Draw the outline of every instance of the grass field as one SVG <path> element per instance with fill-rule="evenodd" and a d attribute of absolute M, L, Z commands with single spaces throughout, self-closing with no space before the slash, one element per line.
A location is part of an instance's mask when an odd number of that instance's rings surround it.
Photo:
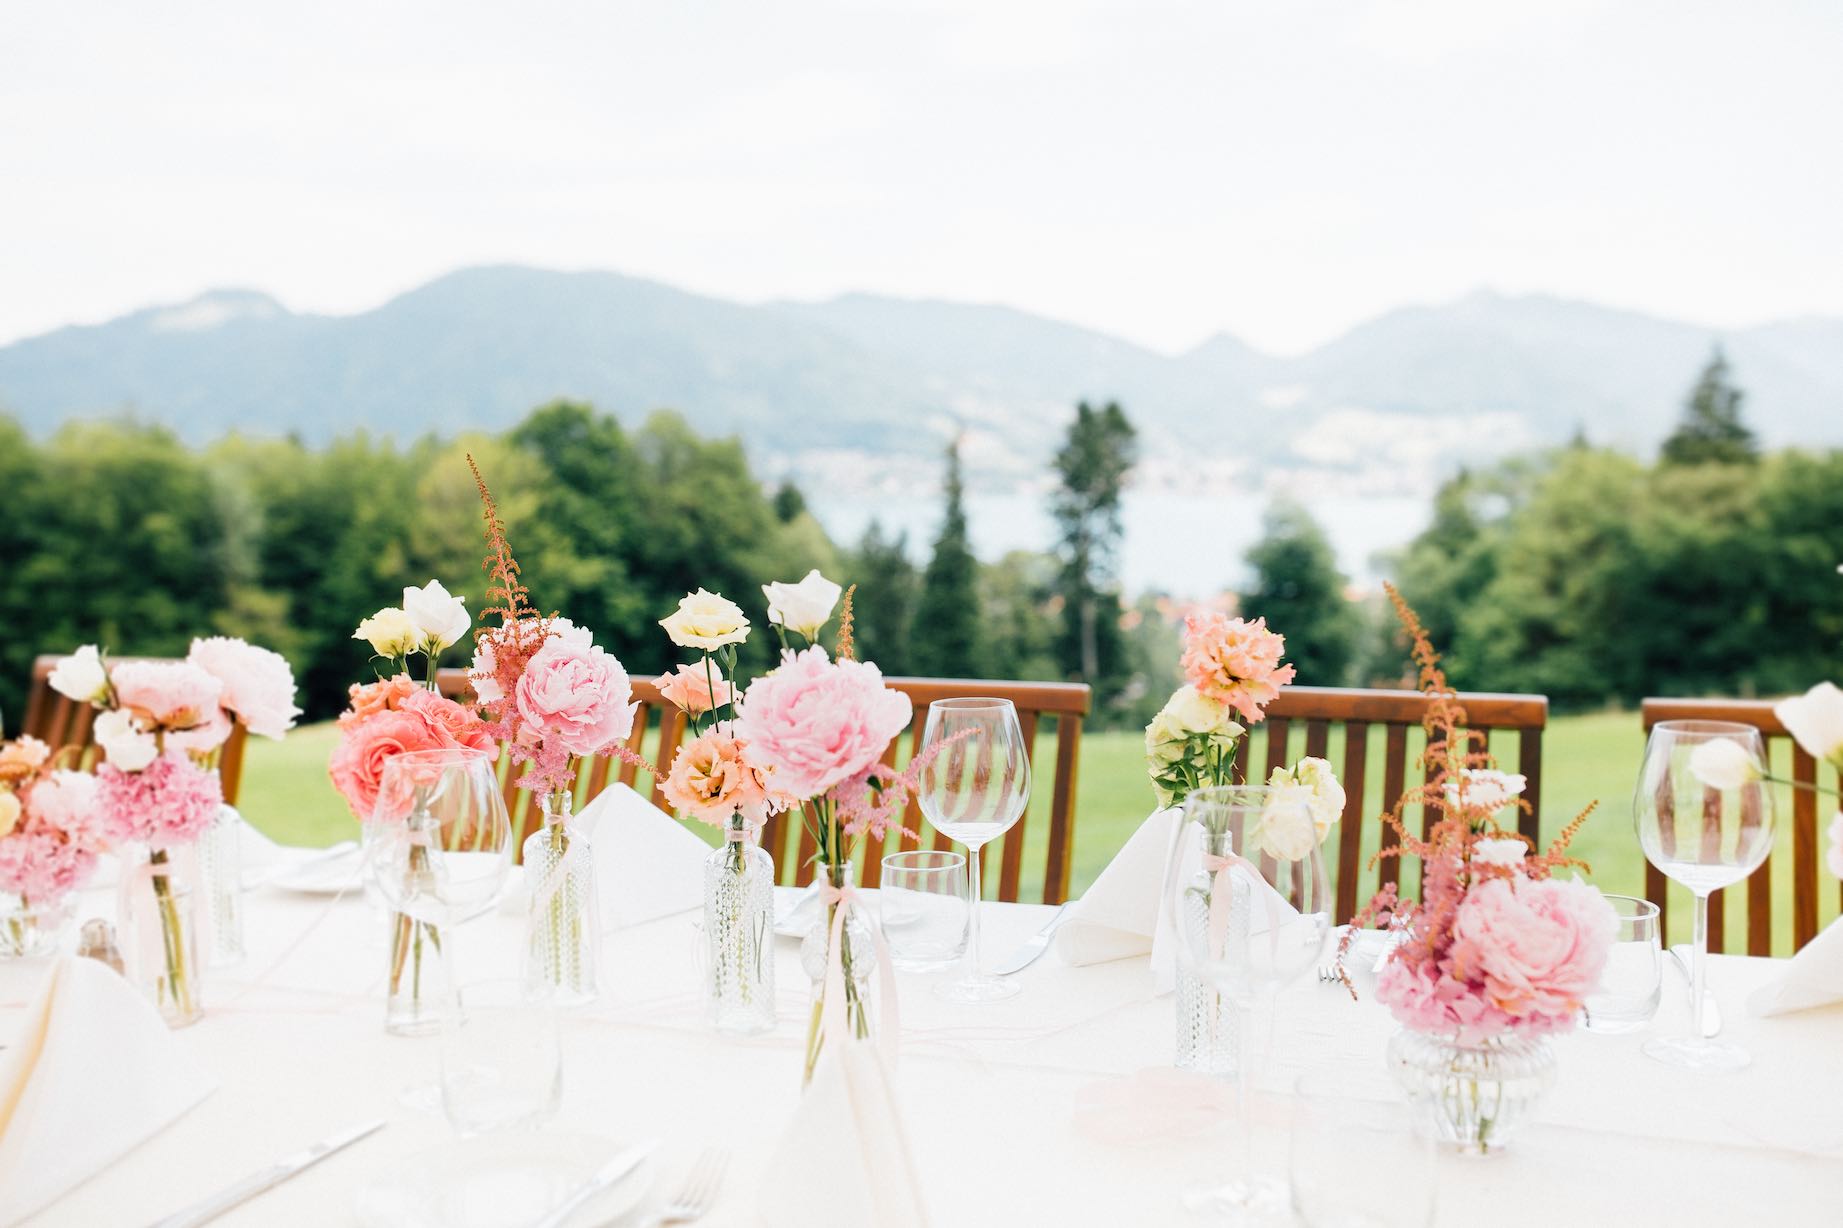
<path fill-rule="evenodd" d="M 1636 714 L 1606 713 L 1554 718 L 1545 736 L 1542 831 L 1546 840 L 1591 800 L 1600 802 L 1574 846 L 1574 852 L 1592 864 L 1592 879 L 1606 891 L 1642 895 L 1644 862 L 1632 830 L 1630 798 L 1644 743 Z M 328 722 L 295 730 L 281 743 L 251 739 L 239 805 L 246 818 L 280 842 L 319 847 L 355 835 L 355 823 L 329 782 L 324 768 L 335 741 L 335 726 Z M 1092 881 L 1151 808 L 1152 796 L 1144 774 L 1141 738 L 1135 731 L 1086 734 L 1079 769 L 1073 887 L 1078 892 Z M 1026 899 L 1041 887 L 1048 806 L 1048 766 L 1054 747 L 1047 732 L 1038 744 L 1044 769 L 1026 826 L 1023 880 Z M 1778 855 L 1774 857 L 1775 953 L 1790 954 L 1789 905 L 1791 886 L 1789 802 L 1781 799 Z M 1688 894 L 1678 891 L 1671 899 L 1672 941 L 1687 940 L 1690 914 Z M 1364 813 L 1373 815 L 1380 809 L 1380 740 L 1369 748 L 1371 770 Z M 1744 910 L 1737 899 L 1728 907 L 1729 950 L 1744 950 Z M 1837 891 L 1821 892 L 1820 923 L 1837 914 Z M 1494 746 L 1507 769 L 1515 763 L 1514 742 Z M 1365 853 L 1375 848 L 1380 828 L 1373 821 L 1365 826 Z M 1342 763 L 1341 731 L 1330 740 L 1331 762 Z M 1263 734 L 1256 732 L 1251 762 L 1264 762 Z M 988 860 L 987 884 L 997 880 L 996 863 Z M 1297 732 L 1290 747 L 1295 757 L 1304 752 Z M 1404 888 L 1416 882 L 1411 870 L 1403 876 Z"/>

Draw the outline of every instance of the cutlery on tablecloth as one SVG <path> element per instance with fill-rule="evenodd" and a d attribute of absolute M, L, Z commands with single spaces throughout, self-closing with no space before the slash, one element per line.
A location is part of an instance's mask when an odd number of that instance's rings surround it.
<path fill-rule="evenodd" d="M 1714 994 L 1704 989 L 1703 1033 L 1705 1038 L 1713 1038 L 1720 1033 L 1722 1026 L 1720 1014 Z M 1694 980 L 1686 944 L 1668 947 L 1668 953 L 1688 984 L 1690 992 L 1694 993 Z"/>
<path fill-rule="evenodd" d="M 302 1151 L 286 1157 L 192 1206 L 156 1222 L 150 1228 L 192 1228 L 210 1221 L 382 1128 L 386 1123 L 384 1119 L 378 1119 L 330 1136 Z"/>
<path fill-rule="evenodd" d="M 992 970 L 996 975 L 1008 975 L 1021 971 L 1037 960 L 1046 950 L 1057 929 L 1067 914 L 1071 903 L 1065 901 L 1040 931 L 1029 939 L 1014 953 L 994 966 Z"/>
<path fill-rule="evenodd" d="M 562 1228 L 572 1214 L 593 1197 L 627 1176 L 643 1162 L 654 1149 L 655 1143 L 649 1142 L 620 1151 L 598 1171 L 569 1195 L 565 1200 L 537 1222 L 534 1228 Z"/>
<path fill-rule="evenodd" d="M 719 1148 L 708 1148 L 701 1153 L 678 1190 L 659 1210 L 641 1221 L 645 1228 L 661 1228 L 665 1225 L 688 1223 L 703 1217 L 709 1210 L 722 1184 L 728 1159 L 727 1153 Z M 619 1218 L 602 1223 L 598 1228 L 616 1228 Z"/>

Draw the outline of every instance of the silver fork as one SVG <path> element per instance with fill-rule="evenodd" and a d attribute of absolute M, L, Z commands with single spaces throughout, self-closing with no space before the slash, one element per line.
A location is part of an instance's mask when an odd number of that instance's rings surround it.
<path fill-rule="evenodd" d="M 687 1223 L 702 1218 L 710 1209 L 722 1184 L 728 1160 L 727 1152 L 720 1148 L 707 1148 L 701 1153 L 688 1172 L 676 1194 L 651 1216 L 642 1221 L 646 1228 L 659 1228 L 663 1225 Z M 610 1220 L 600 1228 L 612 1228 L 616 1221 Z"/>

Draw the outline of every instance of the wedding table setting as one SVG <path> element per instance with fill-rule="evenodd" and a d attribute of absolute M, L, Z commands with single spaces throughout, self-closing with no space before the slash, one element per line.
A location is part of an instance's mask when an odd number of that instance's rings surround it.
<path fill-rule="evenodd" d="M 1020 821 L 1032 792 L 1029 753 L 1010 703 L 974 695 L 932 703 L 916 755 L 899 770 L 883 756 L 918 713 L 852 650 L 850 593 L 820 576 L 762 587 L 778 652 L 746 686 L 744 612 L 701 588 L 659 622 L 686 660 L 656 682 L 688 735 L 659 784 L 677 818 L 619 782 L 578 804 L 577 773 L 595 756 L 640 760 L 630 679 L 587 630 L 534 609 L 479 471 L 493 585 L 483 626 L 436 581 L 359 624 L 382 666 L 352 689 L 328 775 L 355 815 L 354 838 L 330 850 L 278 847 L 223 804 L 214 758 L 232 726 L 280 738 L 296 716 L 286 662 L 242 641 L 198 640 L 185 662 L 116 662 L 91 645 L 59 664 L 52 685 L 97 709 L 95 771 L 28 737 L 0 745 L 0 1093 L 0 1226 L 360 1225 L 533 1228 L 675 1223 L 750 1226 L 1240 1224 L 1832 1223 L 1843 1200 L 1843 921 L 1787 961 L 1707 954 L 1707 899 L 1762 864 L 1772 843 L 1774 786 L 1756 730 L 1701 721 L 1659 724 L 1635 773 L 1635 842 L 1697 900 L 1695 939 L 1682 959 L 1660 934 L 1655 904 L 1600 893 L 1566 851 L 1583 815 L 1542 849 L 1515 834 L 1523 784 L 1476 749 L 1420 624 L 1392 590 L 1429 698 L 1427 776 L 1384 813 L 1394 856 L 1420 863 L 1417 900 L 1390 880 L 1346 925 L 1334 925 L 1322 846 L 1348 801 L 1328 762 L 1308 757 L 1255 782 L 1234 779 L 1234 749 L 1294 671 L 1265 623 L 1200 612 L 1186 620 L 1182 686 L 1145 732 L 1152 812 L 1079 899 L 1064 907 L 991 901 L 977 853 Z M 1780 711 L 1812 755 L 1843 763 L 1843 694 L 1820 686 Z M 775 813 L 798 814 L 817 853 L 810 887 L 782 887 L 758 831 Z M 913 805 L 960 850 L 889 852 L 874 889 L 857 885 L 862 841 L 880 854 Z M 439 656 L 474 634 L 470 698 L 461 703 L 435 688 Z M 515 832 L 506 799 L 529 792 L 531 829 Z"/>

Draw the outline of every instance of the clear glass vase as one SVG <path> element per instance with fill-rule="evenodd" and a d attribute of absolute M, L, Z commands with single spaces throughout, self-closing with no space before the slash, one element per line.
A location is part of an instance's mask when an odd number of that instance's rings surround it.
<path fill-rule="evenodd" d="M 1175 977 L 1175 1066 L 1221 1077 L 1232 1077 L 1238 1069 L 1239 1041 L 1233 1004 L 1219 991 L 1208 986 L 1191 969 L 1180 967 Z"/>
<path fill-rule="evenodd" d="M 542 825 L 521 846 L 525 878 L 531 887 L 526 976 L 531 985 L 544 988 L 558 1006 L 580 1005 L 596 999 L 599 946 L 598 906 L 592 853 L 588 837 L 572 821 L 572 796 L 565 791 L 541 796 Z"/>
<path fill-rule="evenodd" d="M 1388 1045 L 1388 1060 L 1395 1077 L 1424 1116 L 1436 1139 L 1463 1154 L 1483 1156 L 1502 1149 L 1553 1084 L 1557 1063 L 1548 1038 L 1506 1036 L 1468 1045 L 1456 1044 L 1452 1038 L 1404 1030 L 1396 1033 Z"/>
<path fill-rule="evenodd" d="M 55 955 L 61 950 L 75 913 L 73 898 L 68 894 L 47 902 L 32 902 L 21 896 L 0 896 L 0 941 L 0 958 L 31 958 Z"/>
<path fill-rule="evenodd" d="M 731 817 L 725 843 L 706 858 L 704 869 L 704 932 L 707 945 L 705 995 L 711 1022 L 719 1032 L 750 1035 L 771 1030 L 775 1023 L 775 994 L 773 932 L 774 862 L 768 853 L 749 840 L 745 820 L 739 815 Z"/>
<path fill-rule="evenodd" d="M 171 1027 L 179 1028 L 195 1022 L 202 1014 L 201 924 L 196 849 L 189 846 L 145 851 L 129 850 L 124 853 L 122 878 L 118 891 L 118 921 L 121 934 L 125 972 L 130 980 L 153 1002 Z"/>
<path fill-rule="evenodd" d="M 854 896 L 828 905 L 801 944 L 801 967 L 811 982 L 811 1005 L 803 1084 L 809 1082 L 828 1038 L 825 1033 L 827 981 L 835 916 L 840 908 L 845 910 L 839 954 L 845 995 L 843 1014 L 851 1035 L 860 1040 L 873 1038 L 877 1023 L 871 990 L 877 959 L 877 920 L 873 911 Z M 855 868 L 820 865 L 818 871 L 823 880 L 837 889 L 854 887 Z"/>
<path fill-rule="evenodd" d="M 214 967 L 233 965 L 245 958 L 242 903 L 241 846 L 243 819 L 234 807 L 224 803 L 198 842 L 202 892 L 208 939 L 208 963 Z"/>

